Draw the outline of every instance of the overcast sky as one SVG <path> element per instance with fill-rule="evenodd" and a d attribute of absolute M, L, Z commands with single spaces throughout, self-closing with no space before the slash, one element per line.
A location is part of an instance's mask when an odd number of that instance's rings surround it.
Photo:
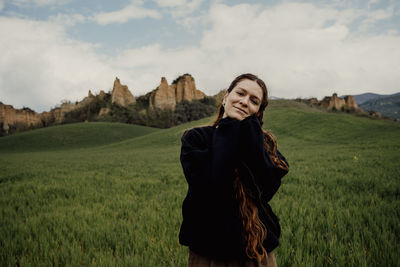
<path fill-rule="evenodd" d="M 308 97 L 322 97 L 336 92 L 340 95 L 370 92 L 388 94 L 400 92 L 400 1 L 361 0 L 291 1 L 250 1 L 228 0 L 224 1 L 188 0 L 120 0 L 116 1 L 100 0 L 0 0 L 0 101 L 18 108 L 26 106 L 40 112 L 56 106 L 63 100 L 80 101 L 90 90 L 94 93 L 110 90 L 117 75 L 136 97 L 158 87 L 162 76 L 170 83 L 181 74 L 190 73 L 195 79 L 197 87 L 208 95 L 212 95 L 227 87 L 234 77 L 244 72 L 249 72 L 259 75 L 268 85 L 271 95 L 285 98 Z"/>

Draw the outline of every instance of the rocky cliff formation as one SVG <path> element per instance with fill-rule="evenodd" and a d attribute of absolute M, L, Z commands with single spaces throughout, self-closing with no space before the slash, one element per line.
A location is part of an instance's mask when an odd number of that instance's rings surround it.
<path fill-rule="evenodd" d="M 184 100 L 190 101 L 195 100 L 201 99 L 205 97 L 205 95 L 202 91 L 198 90 L 197 90 L 194 79 L 191 75 L 187 74 L 184 75 L 179 77 L 176 81 L 171 84 L 172 89 L 175 91 L 176 101 L 178 103 L 183 101 Z"/>
<path fill-rule="evenodd" d="M 79 102 L 73 103 L 68 101 L 61 104 L 60 106 L 39 114 L 27 108 L 19 110 L 9 105 L 5 105 L 0 102 L 0 135 L 4 135 L 39 127 L 44 127 L 58 124 L 75 122 L 93 120 L 106 116 L 123 116 L 119 119 L 126 120 L 125 116 L 113 111 L 113 107 L 110 103 L 115 103 L 122 107 L 127 107 L 128 105 L 136 103 L 136 100 L 126 85 L 122 85 L 117 77 L 114 82 L 112 93 L 106 93 L 102 91 L 97 95 L 93 95 L 91 91 L 88 92 L 88 96 Z M 176 104 L 185 100 L 190 101 L 204 98 L 205 94 L 196 88 L 194 79 L 190 74 L 186 74 L 179 77 L 169 86 L 164 76 L 161 80 L 161 82 L 157 89 L 141 97 L 138 108 L 139 116 L 133 115 L 128 119 L 143 117 L 147 116 L 148 108 L 155 110 L 155 108 L 164 109 L 175 110 Z M 131 110 L 128 112 L 135 112 Z"/>
<path fill-rule="evenodd" d="M 132 104 L 136 102 L 136 100 L 126 85 L 121 85 L 120 80 L 116 77 L 113 88 L 112 93 L 112 103 L 115 103 L 123 107 L 127 107 L 130 104 Z"/>
<path fill-rule="evenodd" d="M 176 99 L 175 90 L 176 89 L 171 86 L 169 86 L 167 81 L 165 77 L 163 77 L 162 76 L 160 85 L 152 93 L 150 96 L 149 103 L 149 107 L 151 108 L 168 109 L 174 109 L 176 105 Z"/>
<path fill-rule="evenodd" d="M 88 96 L 81 101 L 74 104 L 69 102 L 62 103 L 60 107 L 54 108 L 47 112 L 38 113 L 28 108 L 18 109 L 14 109 L 13 106 L 0 103 L 0 122 L 2 129 L 1 129 L 3 134 L 8 134 L 10 130 L 12 132 L 21 131 L 34 128 L 43 127 L 49 126 L 55 124 L 60 124 L 64 121 L 65 114 L 78 108 L 86 106 L 93 102 L 96 99 L 89 89 Z M 100 91 L 100 95 L 105 95 L 104 91 Z"/>
<path fill-rule="evenodd" d="M 361 109 L 357 104 L 353 96 L 351 95 L 346 95 L 348 96 L 344 96 L 346 97 L 344 98 L 348 109 L 356 111 L 361 110 Z"/>
<path fill-rule="evenodd" d="M 166 109 L 170 109 L 174 110 L 177 102 L 178 103 L 184 100 L 190 101 L 202 99 L 206 96 L 204 93 L 196 88 L 195 82 L 193 77 L 189 74 L 185 74 L 176 79 L 170 86 L 164 77 L 162 77 L 160 85 L 151 93 L 149 101 L 149 107 L 152 108 Z"/>
<path fill-rule="evenodd" d="M 335 110 L 340 110 L 346 103 L 347 102 L 343 99 L 338 97 L 336 93 L 334 93 L 330 99 L 329 102 L 328 106 L 328 110 L 337 109 Z"/>
<path fill-rule="evenodd" d="M 361 110 L 356 103 L 353 96 L 349 95 L 343 98 L 338 97 L 336 93 L 334 93 L 331 97 L 327 96 L 325 97 L 320 101 L 319 102 L 316 98 L 304 99 L 299 99 L 296 101 L 304 102 L 311 105 L 320 106 L 329 110 L 342 110 L 355 112 L 356 111 L 361 111 Z"/>
<path fill-rule="evenodd" d="M 95 97 L 91 92 L 89 89 L 88 96 L 86 97 L 81 101 L 74 104 L 69 102 L 63 103 L 62 103 L 60 107 L 50 110 L 50 112 L 44 112 L 40 114 L 40 115 L 45 126 L 52 124 L 52 123 L 61 124 L 63 121 L 66 113 L 70 112 L 76 109 L 81 108 L 88 105 L 94 101 Z M 104 95 L 104 90 L 103 93 Z"/>
<path fill-rule="evenodd" d="M 27 129 L 35 128 L 43 126 L 42 121 L 39 114 L 28 108 L 18 109 L 14 109 L 13 106 L 0 103 L 0 123 L 2 128 L 2 132 L 8 134 L 10 129 L 14 129 L 18 127 L 20 128 Z"/>

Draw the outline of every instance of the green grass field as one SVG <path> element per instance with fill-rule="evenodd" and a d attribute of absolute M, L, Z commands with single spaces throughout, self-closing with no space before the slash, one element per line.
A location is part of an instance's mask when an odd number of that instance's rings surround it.
<path fill-rule="evenodd" d="M 212 117 L 167 129 L 161 130 L 138 126 L 110 123 L 82 123 L 46 128 L 0 138 L 0 205 L 1 209 L 0 236 L 0 266 L 78 266 L 186 266 L 188 250 L 178 244 L 178 233 L 181 221 L 181 204 L 186 194 L 187 186 L 179 163 L 180 138 L 184 130 L 195 126 L 210 124 Z M 291 165 L 290 173 L 283 179 L 281 187 L 271 204 L 281 221 L 282 229 L 281 245 L 275 251 L 279 266 L 400 266 L 400 124 L 396 123 L 310 109 L 298 103 L 287 101 L 274 101 L 265 114 L 264 127 L 272 131 L 277 138 L 280 149 Z"/>

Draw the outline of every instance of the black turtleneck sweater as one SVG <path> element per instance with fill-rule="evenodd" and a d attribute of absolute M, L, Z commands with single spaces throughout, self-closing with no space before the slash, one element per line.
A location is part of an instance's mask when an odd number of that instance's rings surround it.
<path fill-rule="evenodd" d="M 242 223 L 233 187 L 234 171 L 236 169 L 249 197 L 257 206 L 260 219 L 267 228 L 267 236 L 263 244 L 268 253 L 279 245 L 280 227 L 279 222 L 268 203 L 281 185 L 281 178 L 288 172 L 275 166 L 264 147 L 263 133 L 258 119 L 253 115 L 241 121 L 230 118 L 223 118 L 216 127 L 210 126 L 194 128 L 185 132 L 182 137 L 181 160 L 184 174 L 188 183 L 188 192 L 182 206 L 183 220 L 179 235 L 181 245 L 189 246 L 191 250 L 203 256 L 216 259 L 246 259 L 245 244 L 242 233 Z M 286 162 L 284 158 L 278 151 L 278 156 Z"/>

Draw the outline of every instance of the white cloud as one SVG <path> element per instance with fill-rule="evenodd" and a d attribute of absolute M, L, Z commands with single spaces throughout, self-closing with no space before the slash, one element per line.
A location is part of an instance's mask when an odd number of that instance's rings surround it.
<path fill-rule="evenodd" d="M 160 7 L 167 8 L 171 15 L 175 17 L 183 17 L 188 15 L 192 13 L 197 9 L 198 9 L 200 5 L 205 1 L 203 0 L 190 0 L 192 1 L 184 0 L 155 0 Z"/>
<path fill-rule="evenodd" d="M 150 17 L 148 18 L 160 19 L 161 15 L 158 11 L 141 7 L 134 3 L 133 3 L 118 11 L 106 12 L 102 12 L 95 15 L 91 18 L 97 23 L 103 25 L 113 23 L 125 23 L 132 19 L 140 19 Z"/>
<path fill-rule="evenodd" d="M 101 58 L 94 52 L 94 48 L 91 44 L 75 41 L 68 38 L 60 25 L 52 23 L 0 17 L 0 51 L 3 51 L 0 61 L 0 98 L 3 103 L 11 104 L 17 107 L 28 106 L 37 111 L 47 110 L 58 103 L 63 99 L 68 99 L 74 101 L 83 98 L 89 89 L 93 91 L 98 91 L 112 84 L 113 79 L 117 73 L 106 63 L 106 59 Z"/>
<path fill-rule="evenodd" d="M 169 82 L 181 73 L 188 72 L 194 75 L 199 88 L 210 94 L 214 94 L 220 89 L 226 87 L 234 76 L 244 72 L 253 72 L 265 79 L 273 95 L 292 98 L 313 96 L 322 97 L 336 92 L 340 94 L 354 94 L 369 91 L 385 93 L 398 91 L 400 67 L 400 51 L 395 47 L 400 47 L 400 36 L 392 34 L 368 35 L 353 34 L 348 25 L 364 15 L 364 11 L 347 9 L 341 11 L 331 8 L 319 8 L 311 4 L 286 3 L 270 8 L 254 5 L 244 4 L 231 7 L 217 3 L 211 7 L 208 19 L 210 27 L 203 35 L 200 45 L 179 50 L 163 49 L 161 45 L 156 45 L 125 51 L 117 57 L 115 65 L 121 65 L 140 76 L 146 74 L 149 79 L 158 81 L 160 76 L 166 76 Z"/>
<path fill-rule="evenodd" d="M 257 72 L 267 79 L 273 90 L 272 94 L 289 97 L 314 95 L 320 97 L 330 94 L 334 91 L 353 94 L 358 92 L 386 90 L 393 92 L 397 90 L 400 77 L 395 73 L 400 73 L 400 51 L 394 47 L 400 47 L 400 37 L 388 35 L 356 37 L 350 33 L 349 26 L 342 21 L 350 22 L 358 18 L 360 12 L 347 10 L 341 11 L 329 8 L 319 8 L 310 4 L 295 4 L 287 3 L 268 9 L 245 5 L 230 7 L 223 5 L 214 5 L 211 10 L 210 15 L 213 26 L 204 34 L 202 42 L 202 48 L 209 52 L 210 65 L 215 64 L 220 69 L 230 70 L 234 73 L 249 71 Z M 354 17 L 348 16 L 352 13 Z"/>
<path fill-rule="evenodd" d="M 174 7 L 184 5 L 187 3 L 187 0 L 155 0 L 155 1 L 159 6 L 164 7 Z"/>
<path fill-rule="evenodd" d="M 379 2 L 379 0 L 369 0 L 368 3 L 369 7 L 371 4 L 375 4 Z"/>
<path fill-rule="evenodd" d="M 226 88 L 234 77 L 244 72 L 253 72 L 265 80 L 273 95 L 289 98 L 314 96 L 322 97 L 336 92 L 340 95 L 361 93 L 369 91 L 379 93 L 393 93 L 399 90 L 400 74 L 400 38 L 397 31 L 388 31 L 377 34 L 360 32 L 354 33 L 349 27 L 365 15 L 365 10 L 325 8 L 317 7 L 311 4 L 286 3 L 267 8 L 261 5 L 252 5 L 248 4 L 229 6 L 217 3 L 212 5 L 205 19 L 209 23 L 207 30 L 202 33 L 201 40 L 198 44 L 178 49 L 165 49 L 162 43 L 154 43 L 142 47 L 121 50 L 115 55 L 106 57 L 96 52 L 93 44 L 71 40 L 65 33 L 65 23 L 43 22 L 0 17 L 0 51 L 5 51 L 0 58 L 0 101 L 21 107 L 25 105 L 39 111 L 50 108 L 64 99 L 75 101 L 83 98 L 89 89 L 95 91 L 111 89 L 113 80 L 117 76 L 126 84 L 135 96 L 145 93 L 157 87 L 163 75 L 170 82 L 179 75 L 190 72 L 196 80 L 197 87 L 209 94 L 215 94 L 221 89 Z"/>
<path fill-rule="evenodd" d="M 186 29 L 186 31 L 193 33 L 193 34 L 196 33 L 195 30 L 196 27 L 204 27 L 209 22 L 208 17 L 207 15 L 203 14 L 196 16 L 187 16 L 177 21 Z"/>
<path fill-rule="evenodd" d="M 60 25 L 69 26 L 74 26 L 78 23 L 82 23 L 86 21 L 86 19 L 83 15 L 79 14 L 66 14 L 58 13 L 58 14 L 54 16 L 50 16 L 49 19 L 50 22 L 56 23 Z"/>
<path fill-rule="evenodd" d="M 394 9 L 393 8 L 389 8 L 387 9 L 380 9 L 372 11 L 370 11 L 366 13 L 366 17 L 360 24 L 359 29 L 363 31 L 367 31 L 371 25 L 380 20 L 388 19 L 392 17 L 394 13 Z"/>
<path fill-rule="evenodd" d="M 12 4 L 17 6 L 24 7 L 40 6 L 59 5 L 63 5 L 71 1 L 72 0 L 11 0 L 13 1 L 8 1 Z"/>
<path fill-rule="evenodd" d="M 392 8 L 388 8 L 390 9 L 384 10 L 382 9 L 374 11 L 369 14 L 368 13 L 368 17 L 375 21 L 384 19 L 388 19 L 388 18 L 392 17 L 393 13 L 393 9 Z"/>

